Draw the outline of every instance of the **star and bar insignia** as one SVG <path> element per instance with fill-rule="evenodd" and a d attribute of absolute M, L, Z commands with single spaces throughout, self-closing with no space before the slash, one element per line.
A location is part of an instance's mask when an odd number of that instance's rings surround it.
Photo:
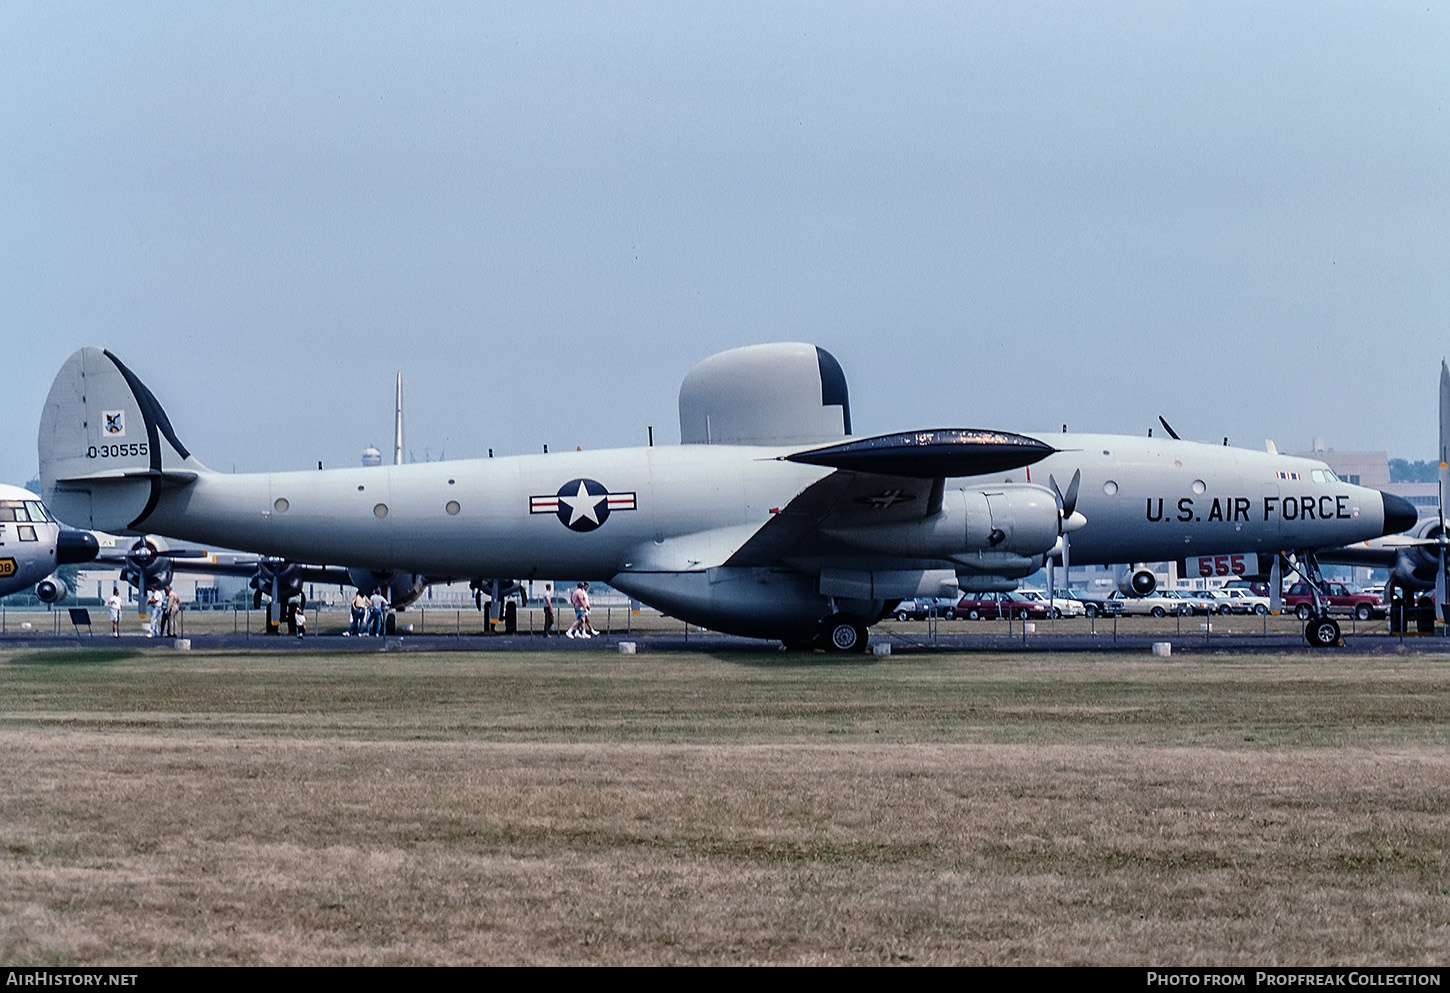
<path fill-rule="evenodd" d="M 568 481 L 553 495 L 530 496 L 530 514 L 555 514 L 564 525 L 574 531 L 587 532 L 600 527 L 614 511 L 631 511 L 637 509 L 636 493 L 632 492 L 612 493 L 603 484 L 591 479 L 580 478 Z"/>

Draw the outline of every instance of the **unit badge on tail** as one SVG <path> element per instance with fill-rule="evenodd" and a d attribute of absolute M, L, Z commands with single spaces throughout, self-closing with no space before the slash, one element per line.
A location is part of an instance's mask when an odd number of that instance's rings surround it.
<path fill-rule="evenodd" d="M 612 493 L 602 484 L 594 480 L 581 478 L 568 481 L 553 495 L 530 496 L 530 514 L 554 513 L 567 528 L 586 533 L 600 527 L 614 511 L 636 510 L 636 496 L 634 492 Z"/>

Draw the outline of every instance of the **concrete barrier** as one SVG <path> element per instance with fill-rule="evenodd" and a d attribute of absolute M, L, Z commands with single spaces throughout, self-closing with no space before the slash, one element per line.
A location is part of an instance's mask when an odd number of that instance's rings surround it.
<path fill-rule="evenodd" d="M 632 655 L 637 654 L 637 643 L 630 641 L 621 641 L 618 645 L 619 654 L 624 655 Z"/>
<path fill-rule="evenodd" d="M 1171 655 L 1171 642 L 1157 642 L 1152 644 L 1151 650 L 1153 655 L 1166 657 Z"/>

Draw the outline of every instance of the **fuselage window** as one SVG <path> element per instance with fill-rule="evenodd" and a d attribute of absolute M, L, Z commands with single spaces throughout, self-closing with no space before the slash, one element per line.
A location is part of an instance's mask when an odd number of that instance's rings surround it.
<path fill-rule="evenodd" d="M 21 525 L 16 528 L 18 539 L 23 542 L 34 542 L 38 540 L 34 526 L 27 525 Z"/>

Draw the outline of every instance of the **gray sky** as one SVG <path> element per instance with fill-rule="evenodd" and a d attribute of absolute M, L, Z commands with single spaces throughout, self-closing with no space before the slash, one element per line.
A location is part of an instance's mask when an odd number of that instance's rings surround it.
<path fill-rule="evenodd" d="M 69 3 L 0 0 L 0 328 L 9 353 L 0 480 L 23 482 L 36 473 L 35 432 L 48 384 L 69 352 L 87 343 L 111 348 L 154 389 L 187 446 L 212 468 L 242 471 L 352 465 L 369 442 L 390 450 L 393 373 L 405 375 L 409 447 L 416 459 L 623 446 L 678 441 L 676 393 L 684 372 L 715 350 L 772 340 L 808 340 L 833 352 L 846 370 L 858 434 L 932 426 L 1145 432 L 1162 412 L 1184 437 L 1304 449 L 1316 435 L 1338 449 L 1376 448 L 1413 460 L 1435 456 L 1438 370 L 1450 311 L 1450 5 L 1387 3 L 578 3 Z"/>

